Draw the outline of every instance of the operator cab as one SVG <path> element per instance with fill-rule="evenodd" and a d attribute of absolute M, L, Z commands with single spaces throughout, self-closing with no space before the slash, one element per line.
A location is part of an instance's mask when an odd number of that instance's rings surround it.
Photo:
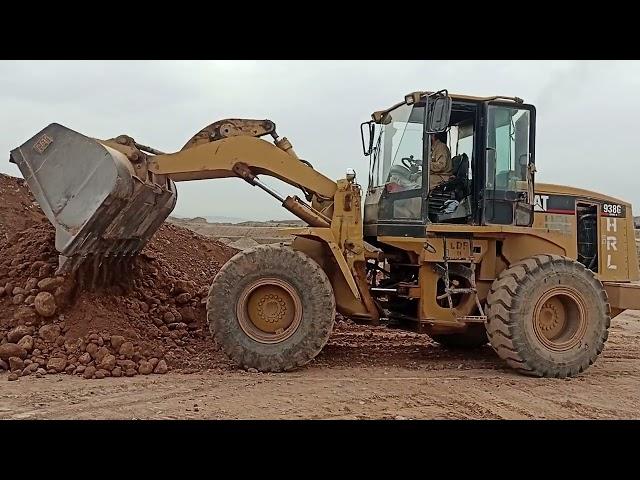
<path fill-rule="evenodd" d="M 535 108 L 517 99 L 498 97 L 485 98 L 450 95 L 443 91 L 431 94 L 418 92 L 406 96 L 405 101 L 385 111 L 373 113 L 371 121 L 362 124 L 364 155 L 371 157 L 364 215 L 365 237 L 390 236 L 425 237 L 427 224 L 513 225 L 530 227 L 533 222 L 533 195 Z M 438 136 L 448 150 L 450 159 L 445 172 L 435 171 L 431 164 L 432 136 Z M 438 128 L 434 128 L 434 113 L 440 115 Z M 438 154 L 442 153 L 443 146 L 438 144 Z"/>

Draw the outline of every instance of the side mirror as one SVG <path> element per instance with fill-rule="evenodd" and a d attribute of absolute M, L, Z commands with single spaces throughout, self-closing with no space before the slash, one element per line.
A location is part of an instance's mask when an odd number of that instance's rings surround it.
<path fill-rule="evenodd" d="M 363 152 L 365 156 L 369 156 L 372 152 L 373 148 L 374 136 L 375 127 L 373 122 L 369 121 L 370 122 L 363 122 L 361 125 L 361 136 Z M 365 125 L 367 127 L 365 130 Z"/>
<path fill-rule="evenodd" d="M 443 90 L 426 97 L 426 103 L 425 108 L 426 112 L 425 125 L 425 133 L 429 134 L 438 133 L 446 130 L 449 124 L 452 102 L 446 90 Z"/>

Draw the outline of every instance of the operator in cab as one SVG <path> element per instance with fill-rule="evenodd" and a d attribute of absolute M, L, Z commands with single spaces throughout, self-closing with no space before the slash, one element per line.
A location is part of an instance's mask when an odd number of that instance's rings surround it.
<path fill-rule="evenodd" d="M 447 132 L 446 131 L 431 135 L 431 156 L 429 182 L 429 191 L 433 190 L 438 185 L 450 179 L 453 175 L 453 165 L 450 151 L 447 145 Z"/>

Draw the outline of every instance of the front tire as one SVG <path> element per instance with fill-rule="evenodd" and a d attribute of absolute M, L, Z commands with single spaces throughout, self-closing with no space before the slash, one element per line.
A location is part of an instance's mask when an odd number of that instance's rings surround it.
<path fill-rule="evenodd" d="M 295 369 L 311 361 L 322 349 L 329 339 L 335 318 L 335 300 L 331 284 L 326 274 L 316 262 L 303 253 L 287 247 L 271 245 L 263 245 L 239 253 L 223 266 L 214 279 L 210 289 L 207 305 L 207 313 L 210 329 L 217 346 L 237 365 L 266 372 L 277 372 Z"/>
<path fill-rule="evenodd" d="M 563 378 L 573 376 L 587 369 L 597 358 L 604 348 L 610 324 L 610 308 L 606 292 L 602 284 L 591 271 L 572 259 L 555 255 L 537 255 L 516 263 L 503 271 L 493 283 L 487 299 L 488 311 L 487 333 L 494 350 L 512 367 L 522 373 L 534 376 Z"/>

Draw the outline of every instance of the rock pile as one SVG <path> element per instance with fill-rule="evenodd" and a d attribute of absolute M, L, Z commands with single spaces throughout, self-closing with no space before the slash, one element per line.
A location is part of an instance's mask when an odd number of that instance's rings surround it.
<path fill-rule="evenodd" d="M 229 362 L 214 350 L 206 322 L 205 304 L 210 284 L 218 269 L 237 251 L 222 244 L 178 226 L 165 223 L 135 260 L 130 277 L 106 290 L 91 292 L 80 290 L 74 277 L 55 276 L 58 260 L 54 245 L 54 231 L 20 179 L 0 175 L 0 371 L 9 370 L 9 381 L 23 376 L 62 373 L 80 375 L 86 378 L 96 378 L 156 374 L 161 374 L 173 369 L 188 371 L 219 367 L 228 368 Z"/>

